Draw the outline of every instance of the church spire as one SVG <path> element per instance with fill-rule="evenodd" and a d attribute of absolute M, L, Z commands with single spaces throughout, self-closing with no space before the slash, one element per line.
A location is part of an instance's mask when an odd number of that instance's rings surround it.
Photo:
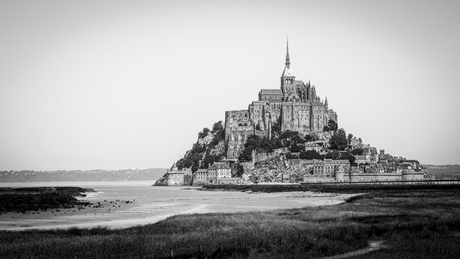
<path fill-rule="evenodd" d="M 286 34 L 287 38 L 287 42 L 286 57 L 286 61 L 285 65 L 289 68 L 290 68 L 290 63 L 289 50 L 288 41 L 288 37 Z"/>
<path fill-rule="evenodd" d="M 290 64 L 289 50 L 288 43 L 288 39 L 287 39 L 286 58 L 285 67 L 281 76 L 281 88 L 284 94 L 286 91 L 285 85 L 293 86 L 295 83 L 295 77 L 292 70 L 291 71 Z"/>
<path fill-rule="evenodd" d="M 287 83 L 293 84 L 294 80 L 294 75 L 291 69 L 290 68 L 290 59 L 289 54 L 288 37 L 287 39 L 286 57 L 285 67 L 283 72 L 282 75 L 283 78 L 287 77 L 291 78 L 290 81 L 291 82 L 282 82 L 282 86 L 283 85 Z"/>

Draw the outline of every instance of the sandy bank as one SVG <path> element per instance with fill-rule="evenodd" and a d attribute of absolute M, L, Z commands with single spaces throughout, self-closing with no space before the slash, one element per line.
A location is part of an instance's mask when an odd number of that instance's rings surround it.
<path fill-rule="evenodd" d="M 339 204 L 355 194 L 331 194 L 304 192 L 264 193 L 222 192 L 199 192 L 195 190 L 181 191 L 187 194 L 177 198 L 160 198 L 130 201 L 124 200 L 107 200 L 104 192 L 90 193 L 85 199 L 97 205 L 83 210 L 65 209 L 24 214 L 20 213 L 9 213 L 0 215 L 0 230 L 59 229 L 74 227 L 88 228 L 98 226 L 106 226 L 112 228 L 123 228 L 154 223 L 165 219 L 171 216 L 181 214 L 206 213 L 229 213 L 294 208 L 299 208 L 309 206 L 319 206 Z M 171 189 L 163 189 L 165 193 Z"/>

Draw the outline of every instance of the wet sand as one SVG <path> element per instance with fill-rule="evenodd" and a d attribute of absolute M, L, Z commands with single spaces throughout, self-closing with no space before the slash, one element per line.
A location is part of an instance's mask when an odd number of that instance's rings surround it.
<path fill-rule="evenodd" d="M 298 208 L 312 206 L 332 205 L 341 203 L 347 198 L 356 195 L 346 194 L 329 194 L 306 192 L 262 193 L 254 193 L 219 191 L 199 191 L 195 188 L 163 187 L 162 192 L 166 193 L 164 197 L 154 198 L 146 198 L 142 200 L 130 200 L 106 199 L 103 192 L 95 193 L 88 193 L 88 197 L 80 198 L 90 202 L 94 205 L 83 209 L 74 208 L 23 213 L 7 213 L 0 215 L 0 230 L 56 229 L 63 229 L 73 227 L 80 227 L 87 228 L 99 226 L 106 226 L 110 228 L 123 228 L 154 223 L 165 219 L 173 215 L 201 213 L 229 213 L 255 211 L 261 211 L 290 208 Z M 180 197 L 167 198 L 169 192 L 181 193 Z"/>

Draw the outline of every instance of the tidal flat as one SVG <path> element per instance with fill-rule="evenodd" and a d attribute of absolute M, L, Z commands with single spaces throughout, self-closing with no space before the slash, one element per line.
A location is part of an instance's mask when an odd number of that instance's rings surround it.
<path fill-rule="evenodd" d="M 343 203 L 331 205 L 247 212 L 194 214 L 176 215 L 153 224 L 119 229 L 104 227 L 14 231 L 0 231 L 0 258 L 7 258 L 257 258 L 456 258 L 460 253 L 460 187 L 453 185 L 430 188 L 426 186 L 418 188 L 413 186 L 409 189 L 376 188 L 372 191 L 365 193 L 366 186 L 361 190 L 356 186 L 346 192 L 362 193 L 350 197 Z"/>
<path fill-rule="evenodd" d="M 199 191 L 199 187 L 163 187 L 151 186 L 151 182 L 99 182 L 87 183 L 79 182 L 74 184 L 97 191 L 86 193 L 84 197 L 76 197 L 80 202 L 91 204 L 84 207 L 65 207 L 43 210 L 21 211 L 0 214 L 0 230 L 15 230 L 19 231 L 37 229 L 64 229 L 72 227 L 87 228 L 95 227 L 124 228 L 155 223 L 174 215 L 198 213 L 221 213 L 259 211 L 287 208 L 299 208 L 307 206 L 315 206 L 341 203 L 353 194 L 342 194 L 303 192 L 287 192 L 269 193 L 261 192 L 255 193 L 219 191 Z M 61 187 L 73 183 L 60 183 Z M 38 188 L 41 184 L 37 183 L 32 188 Z M 45 183 L 49 185 L 58 183 Z"/>

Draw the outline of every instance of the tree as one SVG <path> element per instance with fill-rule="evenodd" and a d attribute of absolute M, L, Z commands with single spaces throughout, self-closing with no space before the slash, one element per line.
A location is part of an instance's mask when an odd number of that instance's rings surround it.
<path fill-rule="evenodd" d="M 212 133 L 222 130 L 223 130 L 222 121 L 217 121 L 219 122 L 214 123 L 212 129 Z"/>
<path fill-rule="evenodd" d="M 349 145 L 351 145 L 351 142 L 353 138 L 353 134 L 349 133 L 351 134 L 348 134 L 347 138 L 348 144 Z"/>
<path fill-rule="evenodd" d="M 328 122 L 328 123 L 327 127 L 328 126 L 330 130 L 335 131 L 333 132 L 337 131 L 338 127 L 338 125 L 334 120 L 330 119 Z"/>
<path fill-rule="evenodd" d="M 291 147 L 291 152 L 295 152 L 295 153 L 299 152 L 304 148 L 296 143 L 294 143 Z"/>
<path fill-rule="evenodd" d="M 198 136 L 199 138 L 203 138 L 207 136 L 210 130 L 209 129 L 205 127 L 201 132 L 199 132 Z"/>
<path fill-rule="evenodd" d="M 357 149 L 353 149 L 351 152 L 351 154 L 356 155 L 362 155 L 364 151 L 364 150 L 360 148 L 355 148 Z"/>
<path fill-rule="evenodd" d="M 296 135 L 291 138 L 295 143 L 302 143 L 300 144 L 307 142 L 306 140 L 298 135 Z"/>
<path fill-rule="evenodd" d="M 272 125 L 272 137 L 275 137 L 275 135 L 279 135 L 281 132 L 281 128 L 280 123 L 281 122 L 277 121 Z"/>
<path fill-rule="evenodd" d="M 338 131 L 334 132 L 334 133 L 329 142 L 331 149 L 338 150 L 344 150 L 347 148 L 348 144 L 346 136 L 346 133 L 344 129 L 339 129 Z"/>
<path fill-rule="evenodd" d="M 238 163 L 237 166 L 236 175 L 234 176 L 238 177 L 242 177 L 243 173 L 244 173 L 244 169 L 242 165 Z"/>
<path fill-rule="evenodd" d="M 328 152 L 325 157 L 327 159 L 331 159 L 336 160 L 341 158 L 341 154 L 335 150 L 334 151 Z"/>
<path fill-rule="evenodd" d="M 272 142 L 265 137 L 261 138 L 257 146 L 256 151 L 259 153 L 269 153 L 273 152 L 273 147 Z"/>
<path fill-rule="evenodd" d="M 317 151 L 313 150 L 309 150 L 307 151 L 301 152 L 299 158 L 300 156 L 300 159 L 312 160 L 313 159 L 322 159 L 323 157 Z"/>
<path fill-rule="evenodd" d="M 256 135 L 251 135 L 247 137 L 246 142 L 244 146 L 246 147 L 244 148 L 250 148 L 254 149 L 258 147 L 260 140 L 261 142 L 261 137 L 260 137 Z"/>
<path fill-rule="evenodd" d="M 285 147 L 282 142 L 279 138 L 272 138 L 271 142 L 272 144 L 273 149 L 276 149 Z"/>
<path fill-rule="evenodd" d="M 356 158 L 353 154 L 349 153 L 348 154 L 346 159 L 348 159 L 350 163 L 350 165 L 355 165 L 355 162 Z"/>
<path fill-rule="evenodd" d="M 242 162 L 251 161 L 252 159 L 252 153 L 254 150 L 259 153 L 269 153 L 273 151 L 273 142 L 269 140 L 265 137 L 262 138 L 256 135 L 250 135 L 247 139 L 246 141 L 244 150 L 243 150 L 238 159 Z"/>
<path fill-rule="evenodd" d="M 304 137 L 307 143 L 308 142 L 313 141 L 315 136 L 314 135 L 306 134 L 308 135 L 304 135 L 306 136 Z"/>
<path fill-rule="evenodd" d="M 191 156 L 192 155 L 196 153 L 202 153 L 206 151 L 206 146 L 204 145 L 198 144 L 200 143 L 195 143 L 192 148 L 191 152 Z"/>
<path fill-rule="evenodd" d="M 252 161 L 252 156 L 253 148 L 251 147 L 247 147 L 241 152 L 238 158 L 239 161 L 242 162 L 248 162 Z"/>
<path fill-rule="evenodd" d="M 203 161 L 202 168 L 206 168 L 210 165 L 215 163 L 213 162 L 219 161 L 220 157 L 215 155 L 209 155 L 211 154 L 207 155 Z"/>
<path fill-rule="evenodd" d="M 288 130 L 284 132 L 280 135 L 280 137 L 278 138 L 283 139 L 289 139 L 289 140 L 295 136 L 298 136 L 298 132 L 296 131 L 292 131 Z"/>

